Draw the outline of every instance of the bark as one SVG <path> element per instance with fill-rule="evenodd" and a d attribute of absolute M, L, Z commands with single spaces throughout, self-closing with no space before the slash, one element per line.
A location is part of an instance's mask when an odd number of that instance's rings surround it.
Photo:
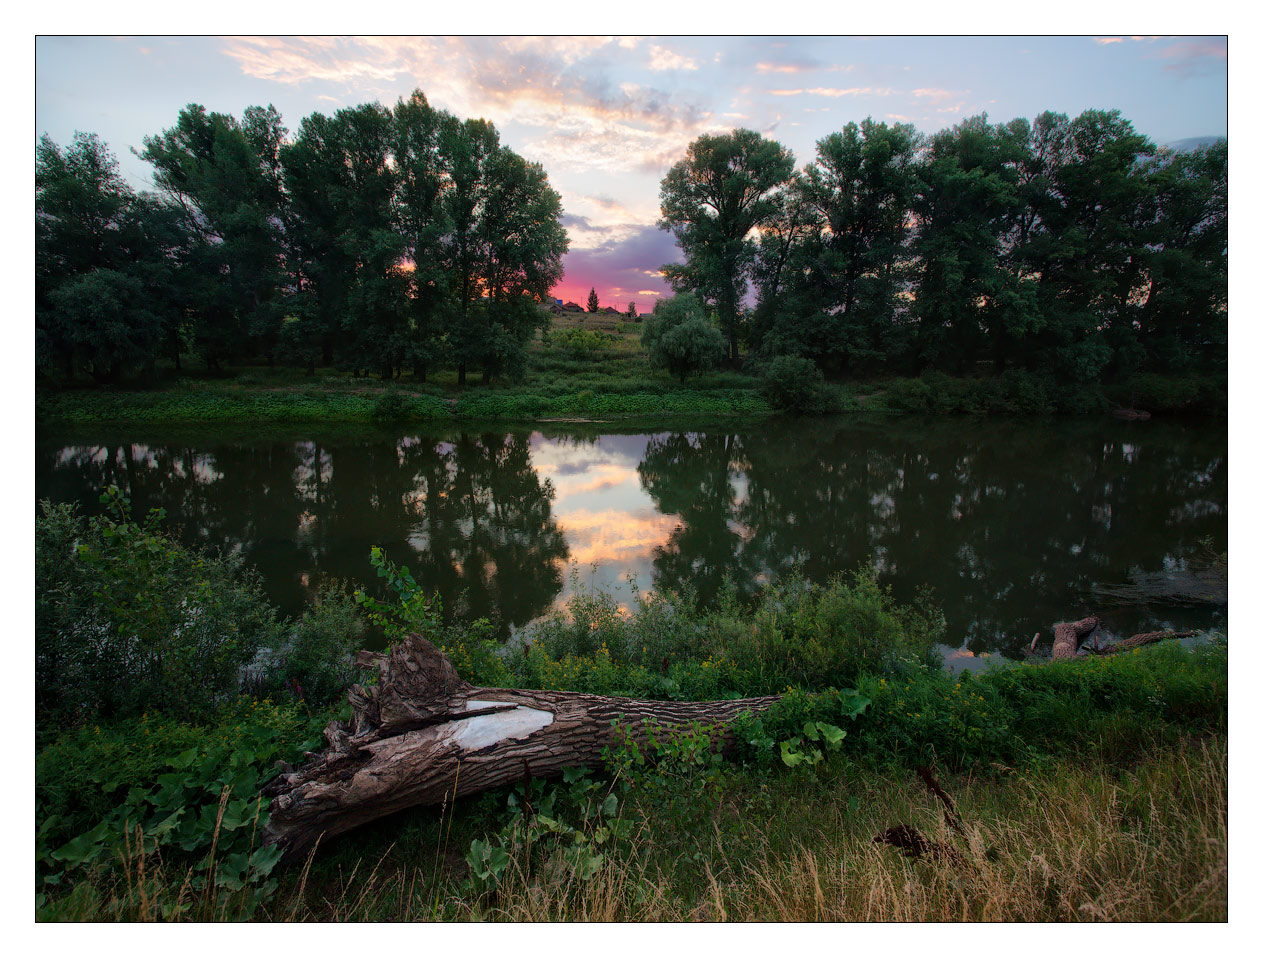
<path fill-rule="evenodd" d="M 263 790 L 273 797 L 263 841 L 280 844 L 289 858 L 319 841 L 412 806 L 432 805 L 527 778 L 555 776 L 568 767 L 594 767 L 603 764 L 603 751 L 628 735 L 643 742 L 647 724 L 682 727 L 695 722 L 719 727 L 723 746 L 733 744 L 726 726 L 742 712 L 766 710 L 779 696 L 709 702 L 658 702 L 566 692 L 472 687 L 462 680 L 446 656 L 420 636 L 411 636 L 387 655 L 360 653 L 360 665 L 378 667 L 379 684 L 353 687 L 347 695 L 354 711 L 350 724 L 335 721 L 324 730 L 328 746 L 299 769 L 284 772 Z"/>
<path fill-rule="evenodd" d="M 1054 625 L 1054 640 L 1052 654 L 1052 660 L 1073 658 L 1076 654 L 1080 643 L 1097 628 L 1099 621 L 1095 616 L 1089 616 L 1076 622 L 1064 622 Z"/>
<path fill-rule="evenodd" d="M 1097 627 L 1099 622 L 1096 617 L 1090 616 L 1076 622 L 1058 624 L 1054 626 L 1054 643 L 1051 658 L 1055 660 L 1075 657 L 1081 644 Z M 1162 630 L 1137 634 L 1104 647 L 1091 646 L 1086 649 L 1090 654 L 1107 655 L 1127 651 L 1170 638 L 1182 638 L 1192 636 L 1194 631 Z M 1037 633 L 1031 645 L 1032 653 L 1039 638 Z"/>
<path fill-rule="evenodd" d="M 1153 632 L 1137 634 L 1099 650 L 1095 649 L 1090 650 L 1092 654 L 1106 655 L 1126 651 L 1170 638 L 1184 638 L 1194 635 L 1193 631 L 1184 631 L 1162 630 Z"/>

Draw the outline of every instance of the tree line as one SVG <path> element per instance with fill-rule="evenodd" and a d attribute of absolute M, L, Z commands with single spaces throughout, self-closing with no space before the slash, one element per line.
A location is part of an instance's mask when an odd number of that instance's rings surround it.
<path fill-rule="evenodd" d="M 36 363 L 43 373 L 111 382 L 166 358 L 179 369 L 182 356 L 196 353 L 212 370 L 245 358 L 307 366 L 331 365 L 390 378 L 410 369 L 420 380 L 440 365 L 454 366 L 463 384 L 468 369 L 481 369 L 485 381 L 522 370 L 526 342 L 546 320 L 537 305 L 561 277 L 568 240 L 560 222 L 561 204 L 543 169 L 502 144 L 492 122 L 463 119 L 433 107 L 418 90 L 391 109 L 375 103 L 306 117 L 291 139 L 274 107 L 249 107 L 240 119 L 192 105 L 181 111 L 174 126 L 146 139 L 138 155 L 153 165 L 156 194 L 131 190 L 110 151 L 94 134 L 78 134 L 67 148 L 41 137 L 36 156 Z"/>
<path fill-rule="evenodd" d="M 692 294 L 646 327 L 646 346 L 680 378 L 745 350 L 764 357 L 800 357 L 830 376 L 1022 369 L 1088 382 L 1119 380 L 1139 372 L 1224 372 L 1227 342 L 1227 146 L 1224 140 L 1188 153 L 1158 149 L 1117 112 L 1088 111 L 1073 119 L 1052 112 L 993 126 L 981 115 L 927 137 L 908 124 L 854 123 L 818 141 L 815 158 L 797 173 L 791 151 L 751 130 L 700 136 L 661 182 L 661 227 L 675 235 L 684 262 L 661 267 L 675 292 Z M 36 361 L 44 374 L 109 381 L 196 353 L 211 370 L 242 360 L 340 368 L 392 378 L 410 370 L 421 381 L 436 368 L 481 369 L 484 381 L 523 372 L 528 339 L 548 320 L 539 306 L 560 279 L 567 244 L 559 197 L 542 169 L 501 144 L 494 124 L 438 111 L 417 91 L 390 109 L 375 103 L 305 118 L 291 138 L 275 108 L 249 107 L 239 119 L 191 105 L 137 153 L 153 166 L 157 193 L 134 193 L 99 138 L 81 133 L 64 149 L 44 135 L 36 150 Z"/>
<path fill-rule="evenodd" d="M 661 182 L 661 227 L 675 235 L 685 261 L 661 267 L 675 291 L 693 293 L 716 315 L 731 363 L 742 344 L 759 355 L 809 358 L 830 376 L 937 369 L 959 374 L 1020 368 L 1096 383 L 1140 372 L 1225 371 L 1227 340 L 1227 144 L 1224 140 L 1184 154 L 1157 148 L 1117 112 L 1088 111 L 1073 119 L 1053 112 L 994 126 L 982 115 L 928 137 L 906 124 L 854 123 L 818 141 L 815 159 L 796 174 L 791 151 L 749 129 L 699 137 Z"/>

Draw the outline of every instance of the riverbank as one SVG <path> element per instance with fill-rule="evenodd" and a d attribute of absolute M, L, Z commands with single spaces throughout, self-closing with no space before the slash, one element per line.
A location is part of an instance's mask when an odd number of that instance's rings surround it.
<path fill-rule="evenodd" d="M 709 751 L 704 734 L 668 737 L 646 755 L 612 754 L 610 770 L 498 789 L 445 807 L 398 813 L 323 847 L 310 860 L 248 882 L 198 883 L 201 865 L 172 845 L 88 867 L 69 867 L 39 894 L 42 920 L 180 919 L 678 921 L 760 920 L 1219 921 L 1227 919 L 1227 651 L 1221 642 L 1192 652 L 1172 643 L 1118 656 L 1054 664 L 1026 664 L 960 682 L 929 669 L 861 682 L 868 704 L 853 720 L 838 719 L 847 737 L 818 761 L 788 767 L 778 751 L 750 742 L 723 760 Z M 245 706 L 208 725 L 192 726 L 150 715 L 136 725 L 64 732 L 38 754 L 37 799 L 47 816 L 47 798 L 76 778 L 87 788 L 127 790 L 196 779 L 200 753 L 248 771 L 262 742 L 284 737 L 293 753 L 333 712 L 304 713 L 294 706 Z M 775 740 L 802 724 L 807 696 L 796 695 L 766 719 L 759 732 Z M 900 826 L 938 850 L 912 856 L 873 839 Z M 597 657 L 567 666 L 582 687 L 607 682 L 611 665 Z M 915 770 L 927 762 L 956 811 L 953 825 Z M 46 839 L 66 828 L 44 817 L 37 856 L 52 865 Z M 258 824 L 228 802 L 237 838 Z M 966 714 L 977 720 L 975 734 L 954 730 Z M 214 821 L 215 803 L 189 813 Z M 235 844 L 220 868 L 231 869 Z"/>
<path fill-rule="evenodd" d="M 711 372 L 682 384 L 629 358 L 588 364 L 559 359 L 531 371 L 520 383 L 458 386 L 450 370 L 423 384 L 410 377 L 392 383 L 323 369 L 310 376 L 298 369 L 258 367 L 234 371 L 222 376 L 194 375 L 158 377 L 147 386 L 38 388 L 35 399 L 36 423 L 43 425 L 105 424 L 362 423 L 545 422 L 598 421 L 674 422 L 705 418 L 748 419 L 776 413 L 754 371 Z M 913 413 L 987 415 L 1105 415 L 1118 408 L 1137 409 L 1156 414 L 1227 414 L 1226 378 L 1142 376 L 1114 386 L 1083 386 L 1068 390 L 1031 373 L 1012 372 L 999 377 L 952 377 L 933 372 L 918 378 L 855 380 L 827 385 L 828 410 L 837 413 Z"/>

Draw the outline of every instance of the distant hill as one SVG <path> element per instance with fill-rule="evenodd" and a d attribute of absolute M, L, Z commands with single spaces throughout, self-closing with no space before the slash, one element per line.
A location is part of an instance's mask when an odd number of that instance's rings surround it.
<path fill-rule="evenodd" d="M 1192 137 L 1166 143 L 1162 145 L 1176 152 L 1191 152 L 1201 147 L 1210 145 L 1218 141 L 1227 139 L 1223 135 Z"/>

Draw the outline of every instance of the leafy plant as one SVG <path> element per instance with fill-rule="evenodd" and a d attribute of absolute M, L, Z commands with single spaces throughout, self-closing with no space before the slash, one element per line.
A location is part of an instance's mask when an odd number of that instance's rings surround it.
<path fill-rule="evenodd" d="M 441 600 L 437 593 L 427 597 L 418 585 L 407 566 L 399 566 L 387 557 L 381 547 L 373 546 L 371 550 L 371 563 L 378 577 L 385 580 L 386 586 L 393 597 L 383 600 L 370 596 L 361 589 L 354 593 L 355 602 L 363 609 L 371 622 L 381 627 L 389 638 L 397 640 L 412 632 L 431 637 L 440 627 L 442 609 Z"/>
<path fill-rule="evenodd" d="M 142 523 L 132 519 L 129 502 L 112 486 L 101 497 L 108 514 L 83 521 L 73 506 L 42 503 L 36 531 L 37 649 L 36 683 L 41 714 L 66 720 L 133 715 L 156 707 L 184 717 L 207 713 L 237 690 L 239 673 L 261 647 L 276 644 L 282 628 L 272 607 L 265 601 L 258 576 L 233 556 L 207 557 L 186 548 L 161 529 L 163 510 L 152 510 Z"/>
<path fill-rule="evenodd" d="M 142 868 L 141 861 L 162 858 L 187 868 L 187 885 L 195 891 L 240 893 L 237 904 L 247 915 L 276 889 L 270 875 L 280 856 L 280 848 L 260 846 L 260 831 L 267 822 L 267 802 L 259 797 L 259 787 L 274 773 L 277 759 L 297 761 L 305 750 L 315 747 L 317 722 L 290 708 L 249 701 L 226 710 L 211 724 L 196 726 L 147 715 L 131 726 L 86 729 L 64 735 L 38 755 L 36 782 L 37 816 L 36 870 L 39 889 L 46 898 L 55 895 L 61 887 L 86 880 L 94 871 Z M 176 910 L 166 917 L 177 917 L 188 904 L 182 897 L 170 905 Z"/>

